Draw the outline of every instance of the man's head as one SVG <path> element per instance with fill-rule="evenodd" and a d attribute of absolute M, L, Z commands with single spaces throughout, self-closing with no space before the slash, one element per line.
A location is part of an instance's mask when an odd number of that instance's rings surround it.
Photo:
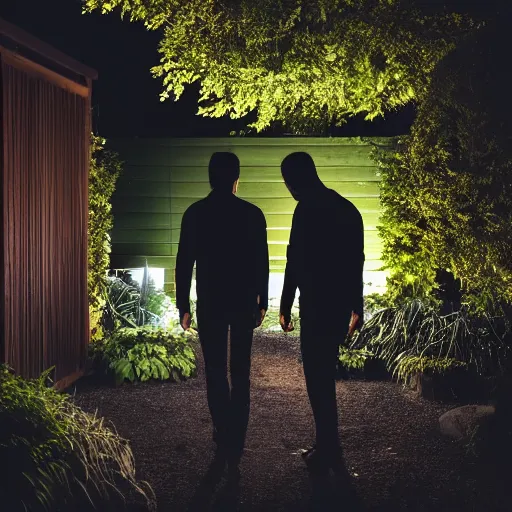
<path fill-rule="evenodd" d="M 304 193 L 313 188 L 316 188 L 321 182 L 318 176 L 314 162 L 311 156 L 305 152 L 294 152 L 289 155 L 282 161 L 281 168 L 282 175 L 286 185 L 290 191 L 293 197 L 297 200 L 304 195 Z"/>
<path fill-rule="evenodd" d="M 209 179 L 211 187 L 216 190 L 235 191 L 235 184 L 238 180 L 240 175 L 240 163 L 238 158 L 234 153 L 226 152 L 215 152 L 211 157 L 209 164 Z"/>

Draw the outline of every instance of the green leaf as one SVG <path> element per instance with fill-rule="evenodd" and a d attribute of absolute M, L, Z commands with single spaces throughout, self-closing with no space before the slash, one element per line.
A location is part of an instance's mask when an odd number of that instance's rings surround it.
<path fill-rule="evenodd" d="M 121 359 L 116 362 L 114 366 L 114 370 L 116 374 L 116 377 L 121 381 L 122 381 L 129 376 L 130 372 L 131 369 L 132 371 L 132 363 L 126 359 Z"/>
<path fill-rule="evenodd" d="M 472 28 L 471 20 L 458 14 L 425 15 L 413 6 L 398 4 L 398 0 L 349 2 L 319 2 L 315 0 L 288 2 L 242 0 L 219 10 L 218 3 L 201 0 L 177 0 L 162 6 L 161 2 L 131 2 L 127 0 L 111 0 L 106 5 L 96 0 L 87 0 L 84 9 L 89 12 L 98 8 L 103 14 L 118 9 L 122 15 L 129 14 L 131 21 L 142 21 L 149 30 L 158 30 L 163 26 L 159 48 L 161 63 L 150 70 L 163 84 L 161 100 L 169 98 L 178 99 L 189 83 L 201 82 L 199 114 L 203 116 L 241 118 L 253 112 L 256 120 L 249 126 L 259 132 L 275 123 L 281 123 L 296 132 L 305 133 L 319 131 L 330 123 L 342 124 L 349 117 L 360 114 L 372 119 L 421 97 L 429 83 L 429 76 L 436 66 Z"/>

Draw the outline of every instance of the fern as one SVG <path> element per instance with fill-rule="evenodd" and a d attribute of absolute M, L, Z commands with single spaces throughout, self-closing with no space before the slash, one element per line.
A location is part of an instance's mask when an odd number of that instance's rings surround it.
<path fill-rule="evenodd" d="M 193 376 L 196 370 L 196 359 L 195 354 L 190 345 L 190 335 L 184 333 L 180 335 L 168 332 L 162 329 L 138 328 L 121 328 L 104 341 L 91 346 L 91 354 L 96 362 L 106 361 L 107 371 L 112 371 L 118 384 L 127 380 L 131 382 L 139 381 L 144 382 L 151 379 L 166 380 L 172 379 L 176 381 Z"/>

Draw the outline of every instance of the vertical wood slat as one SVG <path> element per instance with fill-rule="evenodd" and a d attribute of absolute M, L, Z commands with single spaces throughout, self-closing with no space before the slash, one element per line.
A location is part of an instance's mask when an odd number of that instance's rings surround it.
<path fill-rule="evenodd" d="M 3 235 L 5 227 L 4 220 L 6 216 L 4 209 L 4 120 L 3 97 L 2 89 L 3 79 L 3 72 L 1 58 L 0 54 L 0 226 L 2 230 L 2 240 L 0 240 L 0 293 L 0 308 L 0 362 L 4 362 L 6 353 L 5 338 L 5 291 L 6 289 L 5 284 L 4 245 Z"/>
<path fill-rule="evenodd" d="M 88 335 L 87 272 L 87 192 L 90 99 L 64 89 L 5 60 L 2 55 L 1 73 L 3 146 L 2 199 L 3 252 L 2 278 L 4 293 L 2 313 L 3 359 L 24 377 L 34 377 L 50 366 L 56 366 L 55 380 L 77 371 L 84 366 Z"/>

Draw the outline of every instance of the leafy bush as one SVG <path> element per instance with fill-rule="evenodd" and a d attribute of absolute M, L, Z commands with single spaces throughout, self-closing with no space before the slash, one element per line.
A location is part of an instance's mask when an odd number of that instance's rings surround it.
<path fill-rule="evenodd" d="M 506 307 L 512 303 L 512 160 L 512 113 L 510 103 L 502 99 L 508 97 L 509 70 L 500 57 L 500 50 L 508 44 L 508 31 L 490 24 L 478 30 L 437 66 L 427 91 L 419 101 L 417 115 L 409 136 L 400 138 L 392 151 L 374 151 L 382 175 L 381 198 L 383 209 L 380 231 L 384 243 L 383 258 L 391 273 L 388 285 L 390 299 L 396 303 L 415 298 L 440 303 L 453 303 L 456 310 L 463 303 L 473 311 L 484 313 L 496 303 Z"/>
<path fill-rule="evenodd" d="M 385 361 L 387 368 L 400 378 L 405 379 L 422 365 L 433 371 L 443 371 L 462 364 L 481 375 L 496 375 L 502 372 L 505 359 L 510 353 L 511 330 L 509 323 L 505 317 L 486 313 L 475 315 L 464 309 L 448 314 L 440 314 L 437 309 L 418 300 L 413 300 L 401 306 L 382 310 L 374 315 L 355 336 L 349 348 L 366 349 Z"/>
<path fill-rule="evenodd" d="M 102 313 L 105 302 L 105 280 L 107 276 L 109 266 L 110 238 L 109 232 L 113 226 L 113 217 L 111 211 L 111 197 L 115 189 L 115 185 L 121 171 L 121 163 L 116 153 L 105 149 L 105 139 L 92 135 L 92 153 L 89 174 L 89 210 L 88 233 L 88 288 L 91 338 L 93 341 L 102 338 L 103 334 L 101 324 Z"/>
<path fill-rule="evenodd" d="M 165 380 L 170 379 L 177 381 L 195 375 L 196 365 L 195 355 L 190 345 L 190 335 L 184 332 L 180 335 L 172 334 L 162 329 L 138 328 L 123 328 L 116 331 L 103 341 L 91 346 L 92 355 L 97 363 L 105 363 L 107 370 L 113 372 L 117 383 L 121 383 L 126 380 L 132 382 L 154 379 Z"/>
<path fill-rule="evenodd" d="M 155 499 L 149 484 L 136 481 L 133 455 L 128 442 L 119 436 L 112 425 L 108 425 L 103 418 L 86 413 L 72 403 L 67 395 L 60 394 L 46 385 L 51 368 L 38 379 L 28 381 L 16 376 L 4 366 L 0 366 L 0 458 L 5 466 L 0 483 L 0 501 L 4 510 L 12 512 L 27 510 L 74 510 L 88 502 L 91 510 L 102 500 L 123 495 L 123 487 L 132 488 L 145 498 L 147 506 L 151 509 L 155 508 Z"/>
<path fill-rule="evenodd" d="M 118 328 L 127 327 L 135 328 L 146 325 L 158 325 L 160 321 L 159 316 L 143 307 L 143 299 L 139 287 L 127 283 L 119 277 L 108 277 L 107 282 L 107 302 L 105 308 L 105 323 L 107 330 L 111 331 Z"/>
<path fill-rule="evenodd" d="M 129 271 L 116 271 L 115 275 L 108 276 L 106 283 L 106 302 L 102 322 L 106 332 L 111 332 L 117 329 L 125 327 L 135 328 L 147 325 L 157 327 L 174 328 L 179 322 L 179 318 L 174 314 L 176 309 L 170 297 L 162 290 L 156 289 L 153 281 L 149 276 L 147 263 L 141 285 L 133 279 Z"/>
<path fill-rule="evenodd" d="M 353 349 L 346 347 L 340 346 L 339 355 L 339 362 L 344 368 L 349 369 L 363 370 L 366 362 L 368 358 L 373 356 L 373 354 L 365 348 L 361 349 Z"/>

